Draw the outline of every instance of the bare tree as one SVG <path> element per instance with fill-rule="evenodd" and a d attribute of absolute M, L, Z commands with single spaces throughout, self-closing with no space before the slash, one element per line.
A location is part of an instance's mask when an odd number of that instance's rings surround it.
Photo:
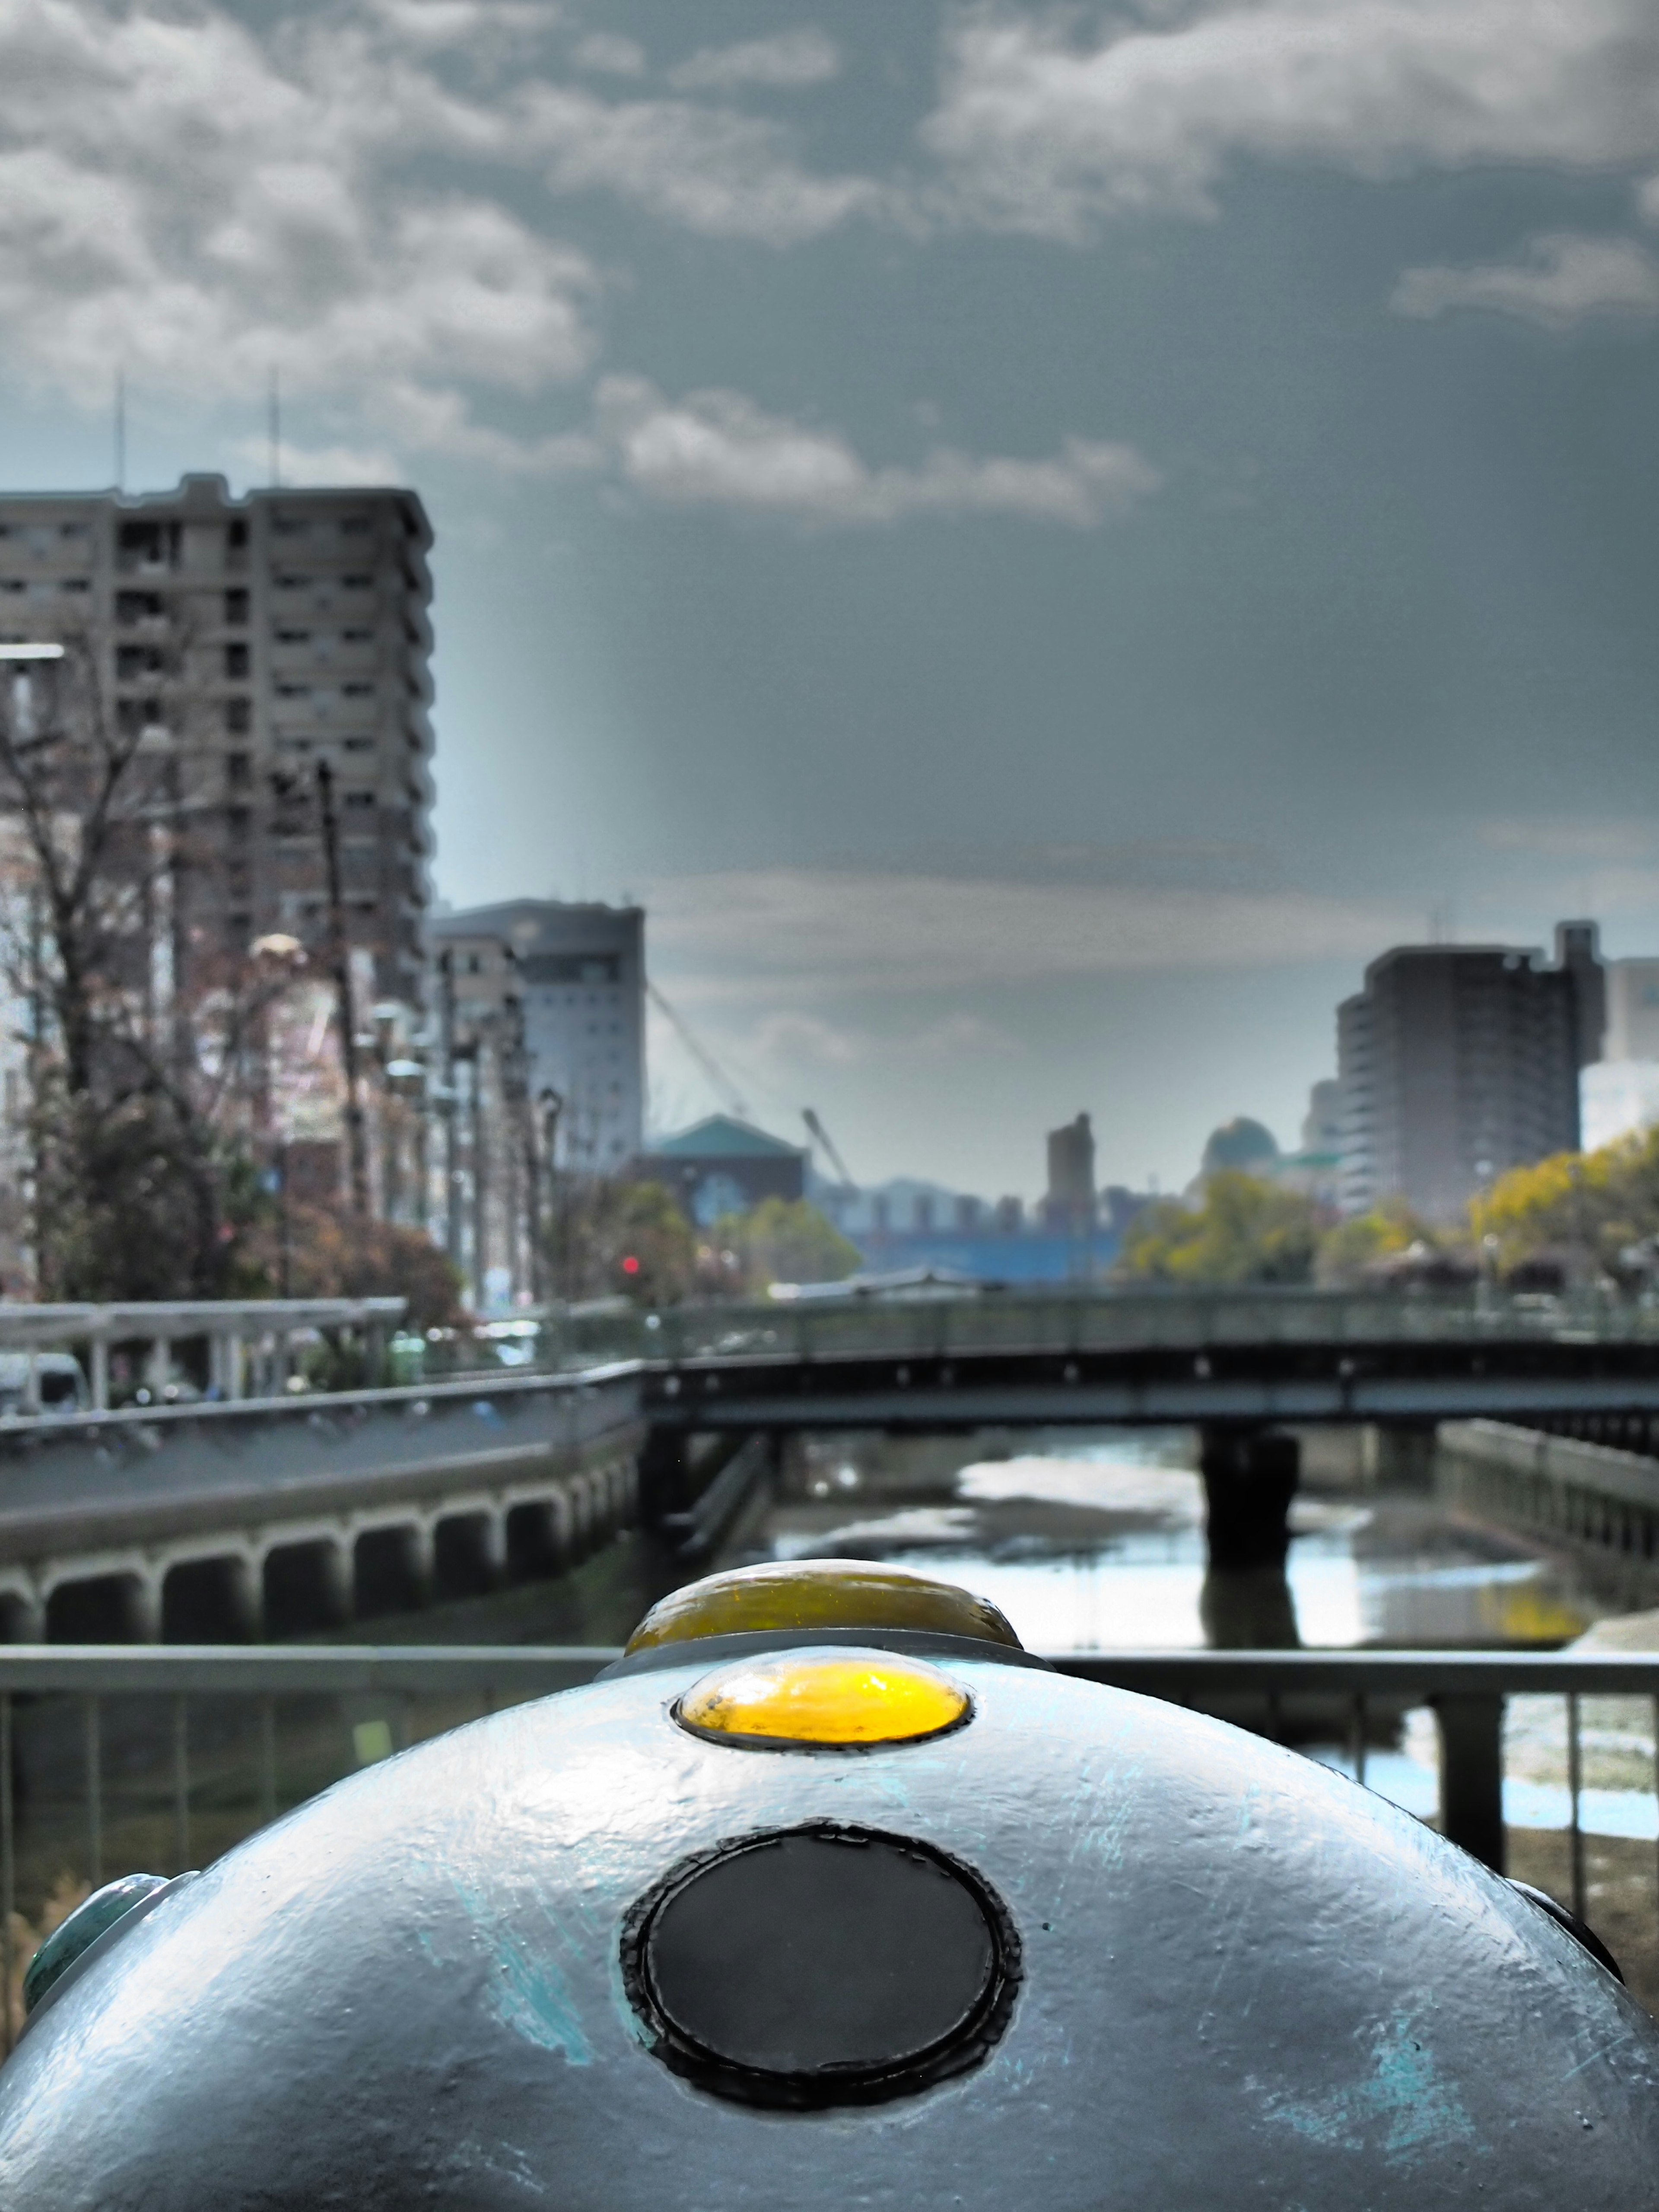
<path fill-rule="evenodd" d="M 194 830 L 205 803 L 198 761 L 184 737 L 139 702 L 114 696 L 101 634 L 90 629 L 54 639 L 52 655 L 0 663 L 0 809 L 10 823 L 9 879 L 0 907 L 0 944 L 15 999 L 27 1008 L 34 1245 L 40 1294 L 52 1297 L 222 1295 L 234 1278 L 236 1214 L 252 1203 L 252 1141 L 263 1095 L 262 1029 L 273 998 L 289 986 L 298 946 L 232 947 L 196 921 L 190 891 L 204 859 Z M 175 629 L 159 673 L 164 679 L 188 647 Z"/>

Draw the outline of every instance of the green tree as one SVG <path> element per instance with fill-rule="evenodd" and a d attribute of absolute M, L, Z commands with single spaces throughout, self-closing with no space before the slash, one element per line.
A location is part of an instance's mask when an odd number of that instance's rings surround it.
<path fill-rule="evenodd" d="M 1315 1267 L 1316 1279 L 1323 1285 L 1336 1286 L 1360 1280 L 1370 1264 L 1410 1250 L 1415 1245 L 1437 1249 L 1438 1240 L 1401 1200 L 1388 1200 L 1367 1212 L 1340 1223 L 1325 1231 L 1319 1242 Z"/>
<path fill-rule="evenodd" d="M 1139 1214 L 1127 1232 L 1117 1273 L 1121 1279 L 1188 1284 L 1304 1284 L 1310 1279 L 1319 1235 L 1317 1211 L 1310 1199 L 1234 1170 L 1223 1170 L 1209 1176 L 1201 1205 L 1194 1209 L 1173 1199 L 1155 1203 Z"/>
<path fill-rule="evenodd" d="M 857 1271 L 862 1261 L 857 1249 L 809 1200 L 771 1197 L 744 1214 L 723 1216 L 710 1233 L 717 1252 L 733 1254 L 737 1262 L 737 1286 L 750 1295 L 763 1295 L 774 1282 L 810 1283 L 841 1280 Z"/>
<path fill-rule="evenodd" d="M 576 1301 L 623 1293 L 643 1307 L 655 1308 L 681 1303 L 690 1292 L 696 1269 L 696 1237 L 672 1191 L 656 1181 L 598 1177 L 562 1181 L 555 1228 L 554 1273 L 561 1295 Z"/>

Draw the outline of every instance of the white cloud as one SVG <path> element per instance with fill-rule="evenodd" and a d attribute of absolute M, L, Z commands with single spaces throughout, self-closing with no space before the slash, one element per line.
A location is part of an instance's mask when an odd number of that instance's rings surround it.
<path fill-rule="evenodd" d="M 560 195 L 603 190 L 692 232 L 784 246 L 823 234 L 855 217 L 879 217 L 900 212 L 901 197 L 875 180 L 857 175 L 820 175 L 800 166 L 792 135 L 775 121 L 684 100 L 637 100 L 608 103 L 585 91 L 540 81 L 520 91 L 518 141 L 526 150 L 544 152 L 549 189 Z"/>
<path fill-rule="evenodd" d="M 1598 168 L 1650 160 L 1659 150 L 1659 21 L 1645 0 L 1234 0 L 1113 14 L 1088 35 L 1081 9 L 968 7 L 947 26 L 942 98 L 921 134 L 950 178 L 950 204 L 958 214 L 992 227 L 1074 240 L 1086 236 L 1101 219 L 1149 212 L 1213 213 L 1216 185 L 1243 161 L 1317 162 L 1371 179 L 1490 161 Z"/>
<path fill-rule="evenodd" d="M 779 89 L 805 88 L 833 80 L 841 71 L 841 56 L 836 45 L 823 32 L 813 27 L 802 27 L 723 47 L 702 49 L 669 72 L 669 82 L 679 90 L 732 90 L 747 86 Z"/>
<path fill-rule="evenodd" d="M 860 1065 L 870 1057 L 872 1042 L 866 1033 L 853 1030 L 799 1012 L 783 1012 L 767 1016 L 744 1042 L 743 1051 L 769 1064 L 810 1065 L 830 1069 Z"/>
<path fill-rule="evenodd" d="M 922 514 L 1002 514 L 1083 528 L 1091 528 L 1158 489 L 1159 473 L 1131 447 L 1072 438 L 1049 459 L 978 458 L 937 447 L 916 466 L 870 466 L 840 434 L 768 414 L 744 394 L 726 391 L 704 392 L 671 402 L 643 379 L 613 377 L 602 380 L 598 392 L 598 435 L 623 480 L 635 489 L 665 504 L 720 506 L 730 510 L 828 526 L 878 526 Z"/>
<path fill-rule="evenodd" d="M 302 485 L 391 485 L 403 483 L 406 471 L 396 455 L 384 448 L 342 443 L 330 446 L 298 445 L 284 441 L 280 450 L 282 483 Z M 238 441 L 231 451 L 244 462 L 250 481 L 261 481 L 270 462 L 270 447 L 266 439 L 252 437 Z"/>
<path fill-rule="evenodd" d="M 1252 893 L 1103 884 L 1048 884 L 852 871 L 778 869 L 663 878 L 651 888 L 653 957 L 685 1000 L 742 999 L 763 989 L 787 994 L 791 1005 L 849 990 L 908 991 L 1153 970 L 1273 968 L 1335 959 L 1364 959 L 1420 933 L 1421 915 L 1401 902 L 1342 899 L 1295 891 Z"/>
<path fill-rule="evenodd" d="M 979 1015 L 957 1012 L 925 1026 L 915 1036 L 912 1048 L 916 1055 L 929 1060 L 963 1058 L 975 1059 L 992 1054 L 1000 1056 L 1021 1052 L 1024 1048 L 1000 1025 Z"/>
<path fill-rule="evenodd" d="M 574 64 L 591 72 L 630 77 L 642 75 L 646 66 L 645 50 L 636 40 L 618 34 L 601 32 L 590 34 L 579 41 L 571 52 Z"/>
<path fill-rule="evenodd" d="M 605 191 L 692 229 L 783 245 L 886 208 L 885 193 L 869 180 L 809 173 L 780 125 L 695 100 L 606 100 L 556 78 L 542 49 L 562 11 L 526 0 L 343 0 L 328 10 L 289 12 L 258 29 L 209 4 L 167 9 L 149 0 L 0 0 L 0 340 L 11 374 L 104 404 L 115 362 L 185 398 L 248 398 L 276 367 L 292 395 L 353 395 L 380 427 L 383 402 L 408 425 L 432 422 L 440 445 L 519 466 L 567 466 L 571 454 L 559 440 L 526 446 L 473 422 L 472 402 L 491 390 L 525 398 L 588 374 L 597 356 L 605 280 L 584 252 L 548 233 L 498 187 L 541 173 L 555 192 Z M 441 183 L 443 161 L 455 162 L 465 185 Z"/>
<path fill-rule="evenodd" d="M 1405 270 L 1395 289 L 1390 305 L 1401 314 L 1426 319 L 1460 309 L 1502 313 L 1553 327 L 1563 327 L 1594 313 L 1649 315 L 1659 311 L 1659 262 L 1635 240 L 1554 231 L 1529 240 L 1521 257 L 1507 262 L 1459 267 L 1431 264 Z"/>

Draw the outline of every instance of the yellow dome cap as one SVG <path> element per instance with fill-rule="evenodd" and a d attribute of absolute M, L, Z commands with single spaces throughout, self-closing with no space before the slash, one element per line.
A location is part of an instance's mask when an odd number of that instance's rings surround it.
<path fill-rule="evenodd" d="M 842 1648 L 781 1652 L 733 1662 L 702 1678 L 678 1700 L 673 1716 L 690 1734 L 741 1748 L 866 1748 L 928 1739 L 960 1726 L 972 1715 L 969 1693 L 937 1668 L 912 1656 Z"/>
<path fill-rule="evenodd" d="M 999 1608 L 959 1587 L 890 1565 L 856 1560 L 810 1559 L 769 1563 L 712 1576 L 674 1591 L 652 1608 L 628 1642 L 627 1655 L 664 1645 L 726 1634 L 799 1630 L 908 1631 L 969 1638 L 1019 1650 L 1019 1640 Z"/>

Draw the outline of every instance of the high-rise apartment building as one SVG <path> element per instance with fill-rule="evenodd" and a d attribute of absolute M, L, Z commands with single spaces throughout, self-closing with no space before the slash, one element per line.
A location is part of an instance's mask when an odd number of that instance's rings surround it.
<path fill-rule="evenodd" d="M 372 957 L 376 996 L 418 1004 L 422 989 L 432 781 L 428 524 L 419 498 L 409 489 L 268 489 L 233 499 L 222 477 L 194 474 L 167 494 L 0 495 L 0 643 L 57 641 L 94 656 L 100 693 L 123 730 L 140 735 L 146 754 L 175 762 L 173 817 L 186 864 L 173 873 L 175 944 L 239 951 L 258 936 L 281 931 L 320 950 L 332 928 L 318 767 L 331 771 L 344 933 Z"/>
<path fill-rule="evenodd" d="M 1390 1197 L 1400 1197 L 1430 1221 L 1455 1221 L 1478 1192 L 1504 1171 L 1580 1144 L 1578 1071 L 1600 1056 L 1607 1011 L 1595 925 L 1572 922 L 1558 927 L 1555 965 L 1546 964 L 1540 953 L 1498 946 L 1396 947 L 1370 965 L 1362 992 L 1343 1003 L 1338 1012 L 1339 1078 L 1342 1091 L 1340 1200 L 1344 1212 L 1358 1213 Z"/>
<path fill-rule="evenodd" d="M 1659 1062 L 1659 958 L 1624 958 L 1606 963 L 1607 999 L 1607 1027 L 1603 1057 L 1609 1062 Z"/>
<path fill-rule="evenodd" d="M 494 906 L 434 915 L 428 924 L 428 942 L 440 971 L 434 994 L 438 1013 L 464 1048 L 477 1042 L 507 1056 L 522 1051 L 521 1081 L 533 1106 L 550 1091 L 556 1100 L 557 1165 L 575 1175 L 619 1174 L 642 1150 L 645 1097 L 644 915 L 640 908 L 521 899 Z"/>

